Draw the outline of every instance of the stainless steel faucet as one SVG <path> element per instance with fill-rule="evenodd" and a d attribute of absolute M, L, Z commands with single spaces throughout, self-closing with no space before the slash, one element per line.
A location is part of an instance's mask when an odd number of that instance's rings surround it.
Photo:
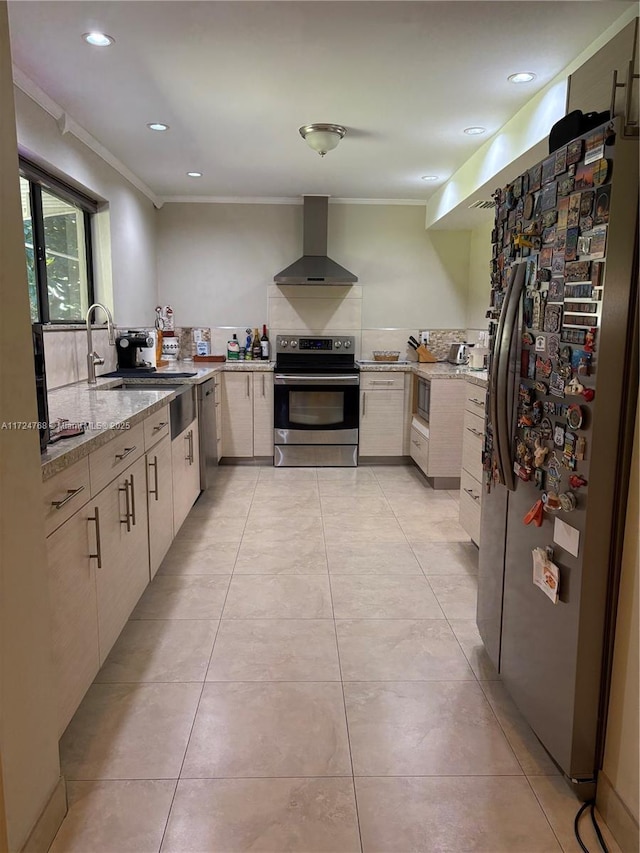
<path fill-rule="evenodd" d="M 95 370 L 96 366 L 104 364 L 104 358 L 100 357 L 93 349 L 91 323 L 91 314 L 95 308 L 101 308 L 106 315 L 109 340 L 109 345 L 115 346 L 115 335 L 112 315 L 107 307 L 101 303 L 93 303 L 88 309 L 86 316 L 87 342 L 88 350 L 87 356 L 88 378 L 88 384 L 92 385 L 96 383 L 96 374 Z"/>

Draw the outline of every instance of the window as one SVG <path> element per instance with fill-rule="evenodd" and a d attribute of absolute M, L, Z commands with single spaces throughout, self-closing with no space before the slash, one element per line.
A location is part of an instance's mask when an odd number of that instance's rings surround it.
<path fill-rule="evenodd" d="M 53 323 L 72 323 L 83 322 L 89 305 L 94 301 L 93 284 L 93 258 L 91 238 L 91 217 L 97 210 L 97 202 L 87 197 L 44 172 L 30 162 L 20 159 L 20 184 L 29 293 L 32 322 Z"/>

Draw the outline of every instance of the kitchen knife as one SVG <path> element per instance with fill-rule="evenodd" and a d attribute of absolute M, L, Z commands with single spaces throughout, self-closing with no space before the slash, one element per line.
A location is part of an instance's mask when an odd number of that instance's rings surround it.
<path fill-rule="evenodd" d="M 418 346 L 414 341 L 412 338 L 407 341 L 407 345 L 411 346 L 413 349 L 417 351 L 418 347 Z"/>
<path fill-rule="evenodd" d="M 414 349 L 418 349 L 416 348 L 420 346 L 420 344 L 415 337 L 411 336 L 409 336 L 409 342 L 412 342 L 412 345 L 414 345 Z"/>

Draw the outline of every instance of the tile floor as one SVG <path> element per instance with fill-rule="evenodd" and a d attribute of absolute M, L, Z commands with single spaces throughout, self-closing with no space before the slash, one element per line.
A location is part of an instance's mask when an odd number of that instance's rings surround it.
<path fill-rule="evenodd" d="M 457 493 L 432 491 L 416 469 L 404 467 L 341 469 L 227 468 L 220 469 L 216 487 L 198 500 L 150 587 L 142 598 L 61 741 L 62 768 L 68 784 L 69 812 L 51 848 L 54 853 L 231 853 L 237 851 L 323 853 L 435 851 L 505 853 L 579 850 L 571 827 L 578 804 L 506 694 L 482 648 L 475 626 L 476 550 L 457 521 Z M 587 820 L 583 832 L 590 850 L 599 849 Z"/>

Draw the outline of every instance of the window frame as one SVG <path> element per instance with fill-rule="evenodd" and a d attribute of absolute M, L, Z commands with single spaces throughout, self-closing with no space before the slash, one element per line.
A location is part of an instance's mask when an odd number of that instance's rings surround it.
<path fill-rule="evenodd" d="M 38 322 L 49 325 L 67 325 L 84 322 L 84 318 L 65 320 L 52 320 L 50 316 L 43 205 L 42 204 L 42 189 L 46 190 L 62 200 L 79 208 L 83 215 L 85 261 L 86 259 L 87 293 L 88 305 L 95 303 L 95 290 L 92 218 L 98 211 L 98 202 L 61 180 L 48 173 L 26 158 L 19 157 L 19 176 L 29 182 L 29 196 L 31 211 L 33 242 L 34 264 L 38 305 Z"/>

